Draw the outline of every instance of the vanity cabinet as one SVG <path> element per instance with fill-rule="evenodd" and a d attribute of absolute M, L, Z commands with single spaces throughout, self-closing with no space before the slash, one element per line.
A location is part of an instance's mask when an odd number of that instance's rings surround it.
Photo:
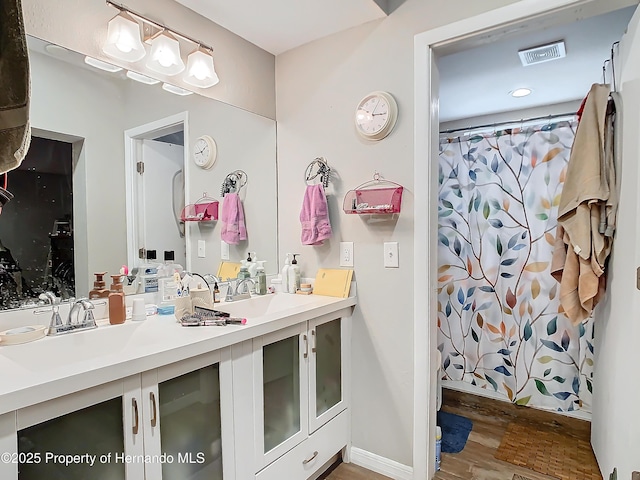
<path fill-rule="evenodd" d="M 234 478 L 232 431 L 232 417 L 230 348 L 197 356 L 156 369 L 19 410 L 16 414 L 17 438 L 17 454 L 23 462 L 12 477 L 20 480 L 105 478 L 116 480 L 175 480 L 198 479 L 220 480 Z M 77 462 L 65 466 L 63 457 L 53 457 L 54 454 L 79 456 Z"/>
<path fill-rule="evenodd" d="M 346 319 L 325 316 L 253 339 L 254 443 L 256 479 L 262 480 L 287 478 L 296 479 L 306 479 L 347 445 L 349 437 L 347 411 L 348 387 L 346 367 L 350 337 Z"/>

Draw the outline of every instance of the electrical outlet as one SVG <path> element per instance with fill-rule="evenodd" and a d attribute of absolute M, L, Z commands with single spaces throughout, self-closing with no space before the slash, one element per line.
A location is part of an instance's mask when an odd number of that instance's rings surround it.
<path fill-rule="evenodd" d="M 354 252 L 354 242 L 340 242 L 340 266 L 345 267 L 354 267 L 354 258 L 353 260 Z"/>
<path fill-rule="evenodd" d="M 229 244 L 223 241 L 221 241 L 221 260 L 228 260 L 230 259 L 230 255 Z"/>
<path fill-rule="evenodd" d="M 204 240 L 198 240 L 198 258 L 205 258 L 206 254 L 206 244 Z"/>
<path fill-rule="evenodd" d="M 399 268 L 399 255 L 398 242 L 384 242 L 384 268 Z"/>

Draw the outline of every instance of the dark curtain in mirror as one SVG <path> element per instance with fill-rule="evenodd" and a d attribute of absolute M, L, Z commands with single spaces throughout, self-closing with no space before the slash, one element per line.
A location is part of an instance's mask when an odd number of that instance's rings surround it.
<path fill-rule="evenodd" d="M 74 268 L 73 225 L 73 192 L 72 177 L 73 167 L 72 144 L 33 136 L 29 153 L 19 168 L 8 173 L 8 188 L 15 197 L 3 209 L 0 218 L 0 309 L 15 308 L 37 299 L 43 291 L 51 291 L 65 299 L 75 294 Z"/>

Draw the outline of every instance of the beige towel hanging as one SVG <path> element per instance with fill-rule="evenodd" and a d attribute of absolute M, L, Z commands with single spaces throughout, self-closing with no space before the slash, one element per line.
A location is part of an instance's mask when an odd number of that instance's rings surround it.
<path fill-rule="evenodd" d="M 0 4 L 0 154 L 0 174 L 18 167 L 26 155 L 30 142 L 31 135 L 29 123 L 29 107 L 30 87 L 28 53 L 20 0 L 3 0 Z"/>

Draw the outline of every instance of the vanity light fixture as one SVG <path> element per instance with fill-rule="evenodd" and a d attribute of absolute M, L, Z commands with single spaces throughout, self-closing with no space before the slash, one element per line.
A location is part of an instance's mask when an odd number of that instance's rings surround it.
<path fill-rule="evenodd" d="M 215 85 L 219 82 L 219 77 L 215 71 L 213 59 L 211 53 L 199 47 L 198 49 L 191 53 L 188 57 L 186 74 L 184 78 L 185 83 L 200 88 L 208 88 Z"/>
<path fill-rule="evenodd" d="M 149 85 L 154 85 L 160 82 L 159 80 L 131 71 L 127 71 L 126 74 L 127 77 L 138 82 L 143 83 Z"/>
<path fill-rule="evenodd" d="M 135 62 L 140 60 L 145 56 L 146 52 L 141 39 L 139 24 L 128 12 L 121 10 L 119 14 L 108 22 L 107 40 L 103 47 L 103 51 L 108 55 L 121 60 L 129 62 Z"/>
<path fill-rule="evenodd" d="M 180 44 L 172 34 L 166 31 L 164 31 L 151 40 L 151 49 L 150 54 L 147 60 L 146 65 L 149 69 L 161 74 L 172 76 L 181 72 L 186 68 L 180 54 Z"/>
<path fill-rule="evenodd" d="M 118 72 L 122 70 L 122 68 L 100 60 L 94 58 L 89 56 L 85 56 L 84 61 L 86 64 L 98 69 L 113 73 Z"/>
<path fill-rule="evenodd" d="M 516 98 L 519 98 L 527 96 L 531 94 L 532 90 L 528 88 L 519 88 L 510 92 L 510 95 Z"/>
<path fill-rule="evenodd" d="M 193 94 L 193 92 L 168 83 L 163 83 L 162 88 L 164 90 L 171 93 L 182 96 L 185 96 Z"/>
<path fill-rule="evenodd" d="M 180 53 L 181 39 L 189 42 L 198 47 L 187 58 L 188 67 L 183 79 L 185 83 L 200 88 L 208 88 L 219 83 L 219 78 L 214 67 L 212 48 L 195 39 L 180 33 L 110 0 L 106 0 L 106 4 L 120 10 L 119 14 L 109 22 L 107 41 L 103 49 L 107 54 L 129 62 L 135 62 L 142 59 L 145 55 L 145 47 L 140 40 L 140 23 L 144 34 L 144 42 L 151 45 L 146 62 L 146 67 L 153 71 L 163 75 L 170 76 L 177 75 L 185 70 L 185 64 Z M 141 55 L 136 56 L 132 54 L 141 48 Z"/>

